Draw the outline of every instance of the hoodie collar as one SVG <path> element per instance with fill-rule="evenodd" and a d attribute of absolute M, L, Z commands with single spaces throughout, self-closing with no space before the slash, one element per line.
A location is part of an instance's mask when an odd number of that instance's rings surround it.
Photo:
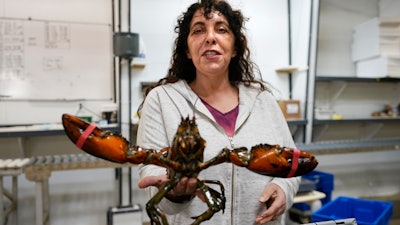
<path fill-rule="evenodd" d="M 245 121 L 250 114 L 257 98 L 261 91 L 252 86 L 251 87 L 247 87 L 242 84 L 238 84 L 239 92 L 239 112 L 236 124 L 237 129 Z M 194 105 L 197 111 L 205 115 L 214 120 L 211 114 L 205 106 L 200 100 L 196 93 L 192 90 L 186 81 L 180 79 L 180 81 L 167 85 L 169 86 L 180 94 L 189 102 Z"/>

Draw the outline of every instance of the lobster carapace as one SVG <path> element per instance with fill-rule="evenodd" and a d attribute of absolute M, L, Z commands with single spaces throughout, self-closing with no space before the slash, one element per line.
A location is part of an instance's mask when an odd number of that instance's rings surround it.
<path fill-rule="evenodd" d="M 164 212 L 158 208 L 158 204 L 176 185 L 182 177 L 197 177 L 199 172 L 211 166 L 227 162 L 246 168 L 259 174 L 284 178 L 303 175 L 311 171 L 317 166 L 318 162 L 312 154 L 296 149 L 267 144 L 257 144 L 249 150 L 244 147 L 232 149 L 226 148 L 222 149 L 219 154 L 207 161 L 202 160 L 206 142 L 200 135 L 194 118 L 182 118 L 171 146 L 160 150 L 143 148 L 135 145 L 130 146 L 128 141 L 120 135 L 100 129 L 93 123 L 89 124 L 72 115 L 64 114 L 62 120 L 65 132 L 72 142 L 87 153 L 106 160 L 119 163 L 152 164 L 167 168 L 170 180 L 162 186 L 146 205 L 146 209 L 153 225 L 168 225 Z M 225 204 L 224 188 L 219 181 L 211 180 L 198 180 L 197 187 L 202 192 L 209 210 L 194 218 L 193 224 L 199 224 L 203 221 L 210 219 L 217 211 L 224 210 Z M 208 183 L 219 185 L 220 192 L 208 187 Z"/>

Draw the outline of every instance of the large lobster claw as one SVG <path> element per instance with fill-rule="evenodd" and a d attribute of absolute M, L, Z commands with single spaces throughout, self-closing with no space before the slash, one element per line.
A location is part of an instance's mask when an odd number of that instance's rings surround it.
<path fill-rule="evenodd" d="M 120 163 L 124 163 L 128 161 L 126 155 L 129 148 L 129 142 L 123 137 L 119 134 L 114 134 L 114 133 L 97 128 L 94 124 L 90 124 L 74 116 L 67 114 L 62 114 L 62 121 L 66 135 L 70 138 L 70 140 L 74 143 L 80 148 L 86 152 L 97 157 L 110 161 Z"/>
<path fill-rule="evenodd" d="M 261 144 L 253 146 L 251 150 L 251 160 L 248 160 L 246 167 L 254 172 L 264 175 L 271 175 L 275 177 L 287 177 L 300 176 L 308 173 L 315 169 L 318 164 L 318 162 L 313 154 L 302 151 L 296 148 L 292 148 L 282 147 L 278 145 Z"/>

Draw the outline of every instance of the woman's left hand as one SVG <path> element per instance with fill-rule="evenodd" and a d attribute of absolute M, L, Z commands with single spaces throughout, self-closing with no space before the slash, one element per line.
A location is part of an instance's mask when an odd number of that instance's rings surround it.
<path fill-rule="evenodd" d="M 259 224 L 262 224 L 275 220 L 285 212 L 286 208 L 286 197 L 284 192 L 277 184 L 271 183 L 265 187 L 265 188 L 259 199 L 259 201 L 267 206 L 267 209 L 257 216 L 255 222 Z"/>

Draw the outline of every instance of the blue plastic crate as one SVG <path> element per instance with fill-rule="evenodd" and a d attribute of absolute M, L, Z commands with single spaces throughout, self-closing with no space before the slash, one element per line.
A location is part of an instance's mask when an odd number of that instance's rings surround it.
<path fill-rule="evenodd" d="M 302 179 L 304 179 L 315 182 L 315 190 L 325 193 L 326 197 L 322 199 L 321 200 L 322 205 L 324 205 L 331 201 L 332 192 L 334 189 L 334 175 L 329 173 L 314 170 L 314 171 L 302 176 Z M 308 211 L 311 209 L 310 208 L 309 204 L 305 203 L 296 203 L 291 206 L 302 211 Z"/>
<path fill-rule="evenodd" d="M 312 222 L 318 222 L 330 220 L 335 220 L 349 218 L 355 218 L 358 224 L 359 225 L 386 225 L 388 224 L 393 213 L 393 204 L 390 202 L 374 200 L 367 200 L 355 198 L 341 196 L 325 205 L 313 213 L 311 218 Z"/>
<path fill-rule="evenodd" d="M 316 181 L 316 190 L 322 192 L 326 194 L 326 197 L 323 199 L 321 199 L 321 203 L 324 205 L 329 202 L 331 201 L 331 196 L 334 189 L 334 175 L 329 173 L 314 170 L 314 171 L 302 176 L 302 179 L 307 179 L 312 181 Z"/>

